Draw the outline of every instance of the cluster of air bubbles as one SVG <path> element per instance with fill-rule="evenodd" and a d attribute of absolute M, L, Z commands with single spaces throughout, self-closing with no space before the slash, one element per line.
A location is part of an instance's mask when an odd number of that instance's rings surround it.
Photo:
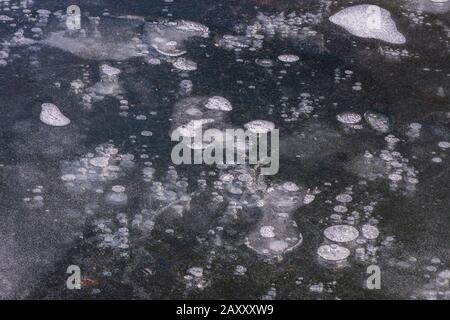
<path fill-rule="evenodd" d="M 241 265 L 237 265 L 234 270 L 233 274 L 237 276 L 242 276 L 246 274 L 247 270 L 247 268 L 246 267 Z"/>
<path fill-rule="evenodd" d="M 181 96 L 188 96 L 192 94 L 193 88 L 193 84 L 191 80 L 187 79 L 182 79 L 179 85 L 179 92 Z"/>
<path fill-rule="evenodd" d="M 401 153 L 395 150 L 396 149 L 396 145 L 400 140 L 391 134 L 385 137 L 388 148 L 383 150 L 377 155 L 375 155 L 367 151 L 363 156 L 358 156 L 350 162 L 349 170 L 355 173 L 362 178 L 372 181 L 380 178 L 388 180 L 391 190 L 396 191 L 400 186 L 404 186 L 406 190 L 413 191 L 415 190 L 415 186 L 419 183 L 417 176 L 417 171 L 409 164 L 409 160 L 403 157 Z"/>
<path fill-rule="evenodd" d="M 403 269 L 414 269 L 415 272 L 421 272 L 424 279 L 426 279 L 426 283 L 415 290 L 414 291 L 411 296 L 412 299 L 429 300 L 450 300 L 450 270 L 446 262 L 437 257 L 428 258 L 424 261 L 419 261 L 416 257 L 411 257 L 406 261 L 403 260 L 399 261 L 391 260 L 390 264 Z"/>
<path fill-rule="evenodd" d="M 323 96 L 317 97 L 307 92 L 302 92 L 297 98 L 298 102 L 297 105 L 293 106 L 287 102 L 288 98 L 286 97 L 282 97 L 281 102 L 281 118 L 283 118 L 283 121 L 288 123 L 297 121 L 303 119 L 311 117 L 309 116 L 314 116 L 314 111 L 322 106 L 321 102 L 324 98 Z"/>
<path fill-rule="evenodd" d="M 98 83 L 88 90 L 93 99 L 99 100 L 103 99 L 103 96 L 112 95 L 118 95 L 121 91 L 119 81 L 119 77 L 121 70 L 106 64 L 100 65 L 100 80 Z"/>
<path fill-rule="evenodd" d="M 432 280 L 421 288 L 421 290 L 415 293 L 412 298 L 415 299 L 438 300 L 450 300 L 450 287 L 449 283 L 450 279 L 450 269 L 445 269 L 434 276 Z"/>
<path fill-rule="evenodd" d="M 172 126 L 171 133 L 177 132 L 181 137 L 190 138 L 192 143 L 188 143 L 188 147 L 195 149 L 202 149 L 212 142 L 203 141 L 203 137 L 198 141 L 194 138 L 204 130 L 214 128 L 223 129 L 227 127 L 225 120 L 227 112 L 232 111 L 232 105 L 227 99 L 219 96 L 206 97 L 190 96 L 179 101 L 175 104 L 172 117 L 174 121 Z"/>
<path fill-rule="evenodd" d="M 51 12 L 47 10 L 43 9 L 39 9 L 41 10 L 37 10 L 38 17 L 37 18 L 37 22 L 35 26 L 36 27 L 31 28 L 32 36 L 33 38 L 38 40 L 42 38 L 43 34 L 43 30 L 42 27 L 44 27 L 48 25 L 49 19 Z"/>
<path fill-rule="evenodd" d="M 184 211 L 190 210 L 191 197 L 187 190 L 189 183 L 184 178 L 180 178 L 175 168 L 170 167 L 164 180 L 162 181 L 153 181 L 151 182 L 149 202 L 149 210 L 147 219 L 154 220 L 159 214 L 163 213 L 167 215 L 171 214 L 175 217 L 181 217 Z M 144 179 L 148 182 L 152 181 L 153 170 L 149 169 L 144 169 L 143 173 L 144 175 Z"/>
<path fill-rule="evenodd" d="M 321 191 L 317 188 L 316 188 L 312 190 L 310 188 L 305 195 L 303 200 L 303 204 L 307 205 L 313 202 L 316 198 L 316 197 L 320 192 Z"/>
<path fill-rule="evenodd" d="M 153 176 L 155 172 L 155 170 L 152 166 L 152 163 L 150 162 L 146 162 L 144 168 L 142 169 L 142 173 L 144 181 L 146 182 L 150 182 L 153 180 Z"/>
<path fill-rule="evenodd" d="M 6 15 L 0 15 L 0 22 L 2 22 L 2 23 L 14 21 L 14 19 Z"/>
<path fill-rule="evenodd" d="M 204 274 L 204 269 L 201 267 L 191 267 L 191 268 L 187 270 L 187 274 L 184 277 L 184 278 L 186 285 L 186 289 L 188 290 L 197 289 L 202 290 L 206 288 L 209 284 L 207 280 L 205 279 Z"/>
<path fill-rule="evenodd" d="M 375 225 L 369 224 L 362 225 L 359 231 L 355 226 L 343 224 L 338 224 L 329 227 L 324 230 L 324 236 L 327 242 L 318 248 L 318 253 L 320 260 L 332 266 L 341 266 L 345 265 L 353 249 L 355 254 L 355 258 L 362 261 L 366 261 L 375 255 L 378 249 L 371 243 L 379 238 L 379 230 Z M 358 247 L 354 248 L 356 244 Z M 365 243 L 366 247 L 363 246 Z"/>
<path fill-rule="evenodd" d="M 408 129 L 406 133 L 407 136 L 412 139 L 415 139 L 420 137 L 422 128 L 422 125 L 419 123 L 414 122 L 409 124 Z"/>
<path fill-rule="evenodd" d="M 371 128 L 376 131 L 382 133 L 388 133 L 391 129 L 391 125 L 392 127 L 391 121 L 388 116 L 380 112 L 372 111 L 368 110 L 364 115 L 364 118 Z"/>
<path fill-rule="evenodd" d="M 174 15 L 171 13 L 170 12 L 169 7 L 170 9 L 170 4 L 174 3 L 174 0 L 164 0 L 164 5 L 161 11 L 162 14 L 168 16 L 166 17 L 170 17 Z"/>
<path fill-rule="evenodd" d="M 394 48 L 387 46 L 381 46 L 379 49 L 379 53 L 384 56 L 388 58 L 394 59 L 409 58 L 420 58 L 419 54 L 410 52 L 406 49 L 402 49 Z"/>
<path fill-rule="evenodd" d="M 402 12 L 402 15 L 408 18 L 410 22 L 417 25 L 430 24 L 429 19 L 430 15 L 440 15 L 448 13 L 450 10 L 450 2 L 447 0 L 411 0 L 406 2 L 403 7 L 407 10 Z"/>
<path fill-rule="evenodd" d="M 14 39 L 10 40 L 12 41 L 3 41 L 0 45 L 1 49 L 0 50 L 0 67 L 3 67 L 7 65 L 10 57 L 10 46 L 15 46 Z M 15 22 L 14 24 L 15 19 L 3 14 L 4 15 L 0 15 L 0 23 L 3 24 L 9 24 L 13 26 L 15 26 Z M 22 31 L 22 36 L 23 34 L 23 29 Z"/>
<path fill-rule="evenodd" d="M 101 34 L 98 28 L 100 24 L 101 20 L 101 18 L 99 17 L 88 17 L 88 19 L 92 28 L 92 37 L 95 38 L 101 38 Z"/>
<path fill-rule="evenodd" d="M 148 209 L 143 209 L 140 214 L 136 214 L 133 218 L 131 223 L 131 227 L 133 230 L 137 230 L 145 234 L 150 234 L 152 231 L 155 225 L 154 217 L 151 214 Z"/>
<path fill-rule="evenodd" d="M 81 103 L 85 108 L 89 109 L 92 107 L 93 99 L 94 94 L 86 93 L 86 87 L 89 82 L 90 84 L 90 66 L 88 65 L 83 65 L 82 68 L 83 73 L 82 75 L 82 79 L 78 78 L 70 82 L 70 89 L 72 93 L 76 95 L 81 97 Z"/>
<path fill-rule="evenodd" d="M 123 213 L 118 213 L 115 219 L 98 219 L 93 222 L 97 237 L 99 242 L 98 245 L 99 248 L 104 249 L 119 250 L 121 257 L 127 257 L 129 256 L 128 250 L 130 246 L 129 239 L 129 235 L 128 220 L 127 215 Z"/>
<path fill-rule="evenodd" d="M 127 204 L 128 198 L 125 187 L 121 185 L 117 185 L 112 187 L 110 191 L 105 195 L 105 202 L 110 205 L 118 206 L 122 206 Z"/>
<path fill-rule="evenodd" d="M 115 180 L 123 175 L 123 171 L 134 166 L 134 156 L 130 154 L 120 154 L 117 148 L 111 144 L 105 144 L 96 148 L 95 153 L 89 153 L 78 160 L 72 162 L 68 161 L 64 161 L 61 165 L 62 169 L 62 174 L 61 178 L 68 190 L 75 193 L 81 193 L 90 190 L 100 194 L 104 194 L 104 183 Z M 122 195 L 118 197 L 124 197 Z"/>
<path fill-rule="evenodd" d="M 336 287 L 337 282 L 334 280 L 329 282 L 323 283 L 325 282 L 316 281 L 310 284 L 309 287 L 308 286 L 310 292 L 317 294 L 329 293 L 333 293 L 335 285 Z M 327 250 L 325 247 L 323 250 Z"/>
<path fill-rule="evenodd" d="M 35 40 L 25 37 L 23 29 L 18 29 L 14 34 L 10 42 L 10 44 L 12 47 L 23 46 L 31 45 L 35 43 Z"/>
<path fill-rule="evenodd" d="M 352 70 L 345 70 L 342 72 L 343 71 L 339 68 L 336 68 L 334 71 L 334 82 L 337 84 L 341 82 L 342 81 L 348 80 L 352 78 L 354 73 Z"/>
<path fill-rule="evenodd" d="M 73 80 L 70 84 L 71 90 L 77 95 L 82 93 L 85 87 L 85 86 L 84 82 L 80 79 L 75 79 L 77 80 Z"/>
<path fill-rule="evenodd" d="M 431 160 L 434 163 L 442 163 L 444 157 L 445 159 L 446 155 L 444 152 L 440 152 L 437 156 L 436 153 L 437 153 L 436 151 L 432 151 L 431 153 L 433 156 Z M 442 141 L 437 144 L 439 148 L 439 151 L 446 151 L 449 147 L 449 143 L 446 141 Z"/>
<path fill-rule="evenodd" d="M 32 196 L 23 198 L 23 202 L 25 203 L 27 207 L 34 209 L 41 208 L 44 206 L 44 187 L 40 185 L 39 185 L 37 186 L 36 186 L 31 190 Z"/>
<path fill-rule="evenodd" d="M 151 22 L 146 23 L 145 28 L 145 35 L 144 39 L 149 43 L 150 47 L 154 49 L 156 53 L 164 57 L 178 57 L 183 55 L 187 52 L 184 49 L 183 43 L 191 37 L 209 37 L 209 28 L 199 23 L 183 20 L 176 21 L 162 20 L 163 21 Z M 183 64 L 180 61 L 179 64 Z"/>
<path fill-rule="evenodd" d="M 263 13 L 259 13 L 254 23 L 249 25 L 244 26 L 240 25 L 236 27 L 238 35 L 224 35 L 220 40 L 218 45 L 224 48 L 239 51 L 243 49 L 254 51 L 263 48 L 264 40 L 271 37 L 278 36 L 282 38 L 303 39 L 317 36 L 317 32 L 310 28 L 323 20 L 320 12 L 316 14 L 310 13 L 300 14 L 293 12 L 286 15 L 284 12 L 278 14 L 268 15 Z M 286 59 L 296 61 L 288 61 L 293 62 L 297 61 L 295 57 L 291 56 Z M 282 61 L 283 57 L 279 60 Z"/>
<path fill-rule="evenodd" d="M 361 91 L 362 89 L 362 83 L 360 82 L 355 82 L 353 86 L 352 85 L 352 90 L 357 91 Z"/>
<path fill-rule="evenodd" d="M 272 286 L 267 292 L 266 294 L 261 297 L 261 300 L 275 300 L 277 295 L 277 291 L 275 287 L 276 286 Z"/>
<path fill-rule="evenodd" d="M 402 12 L 402 15 L 406 16 L 411 22 L 412 23 L 418 25 L 423 25 L 425 21 L 425 19 L 429 16 L 421 11 L 417 11 L 419 12 Z"/>
<path fill-rule="evenodd" d="M 297 14 L 296 12 L 292 12 L 286 15 L 284 12 L 272 15 L 266 15 L 263 13 L 258 13 L 257 20 L 253 25 L 248 26 L 246 30 L 247 35 L 251 35 L 262 34 L 268 36 L 278 35 L 284 38 L 297 38 L 306 35 L 316 35 L 315 31 L 311 30 L 311 26 L 321 23 L 322 17 L 320 13 L 316 15 L 311 13 L 301 14 Z"/>
<path fill-rule="evenodd" d="M 176 218 L 182 217 L 184 212 L 190 209 L 191 197 L 187 190 L 189 185 L 186 179 L 179 176 L 175 168 L 170 167 L 164 179 L 160 181 L 157 181 L 153 179 L 154 169 L 150 166 L 146 166 L 142 172 L 144 181 L 150 184 L 149 190 L 150 189 L 147 209 L 142 211 L 140 219 L 140 223 L 134 223 L 136 227 L 140 228 L 144 231 L 150 231 L 153 227 L 155 223 L 155 219 L 161 214 L 164 214 L 169 217 Z"/>
<path fill-rule="evenodd" d="M 7 65 L 8 64 L 9 52 L 10 54 L 9 46 L 6 44 L 4 43 L 1 45 L 2 47 L 0 51 L 0 67 L 3 67 Z"/>
<path fill-rule="evenodd" d="M 361 262 L 376 262 L 377 256 L 378 248 L 375 244 L 379 237 L 380 233 L 377 226 L 378 220 L 373 217 L 372 213 L 377 202 L 370 202 L 370 204 L 362 206 L 361 202 L 354 204 L 353 186 L 348 186 L 345 192 L 338 194 L 335 198 L 334 208 L 329 220 L 333 224 L 323 230 L 324 242 L 317 251 L 319 257 L 319 261 L 330 267 L 342 267 L 348 265 L 348 258 L 353 255 L 355 259 Z M 332 204 L 334 202 L 328 199 L 326 203 Z"/>
<path fill-rule="evenodd" d="M 240 51 L 243 49 L 253 48 L 255 50 L 262 48 L 263 44 L 263 36 L 259 36 L 252 38 L 240 35 L 224 35 L 218 43 L 220 47 L 231 50 Z"/>
<path fill-rule="evenodd" d="M 164 183 L 154 182 L 150 192 L 151 198 L 149 202 L 149 208 L 141 210 L 140 214 L 134 215 L 130 224 L 132 230 L 136 231 L 145 235 L 150 234 L 155 225 L 155 220 L 161 212 L 167 214 L 169 209 L 173 209 L 173 212 L 182 212 L 176 207 L 183 207 L 188 200 L 186 196 L 184 196 L 187 185 L 183 180 L 179 180 L 176 171 L 170 167 Z M 117 250 L 121 257 L 129 257 L 128 249 L 130 248 L 131 244 L 129 237 L 130 232 L 127 213 L 118 213 L 115 219 L 98 219 L 94 221 L 94 225 L 96 233 L 96 238 L 99 239 L 99 247 L 103 249 L 108 249 Z M 117 199 L 109 199 L 112 203 L 116 204 L 123 201 L 121 194 L 123 195 L 125 191 L 125 187 L 121 185 L 116 185 L 110 188 L 113 193 L 119 195 Z M 195 276 L 194 282 L 198 284 L 200 280 L 201 271 L 198 269 L 193 269 L 191 275 Z M 148 176 L 152 176 L 154 171 L 150 172 L 144 168 L 143 173 Z M 167 231 L 174 231 L 168 229 Z"/>
<path fill-rule="evenodd" d="M 236 216 L 236 209 L 240 206 L 236 204 L 242 201 L 239 200 L 244 197 L 245 201 L 247 206 L 258 206 L 258 204 L 263 205 L 261 197 L 258 193 L 261 187 L 258 183 L 255 172 L 252 170 L 243 168 L 241 169 L 228 170 L 220 175 L 218 181 L 214 183 L 214 187 L 220 194 L 215 198 L 216 202 L 224 202 L 226 199 L 233 200 L 230 204 L 229 213 L 231 215 Z M 249 194 L 253 195 L 248 199 L 245 198 Z"/>
<path fill-rule="evenodd" d="M 313 201 L 316 193 L 307 191 L 292 182 L 287 182 L 267 185 L 262 177 L 258 175 L 256 170 L 246 166 L 223 166 L 223 170 L 219 175 L 217 180 L 213 182 L 211 194 L 212 198 L 210 204 L 212 210 L 226 206 L 220 222 L 226 234 L 235 234 L 234 228 L 236 223 L 241 220 L 255 220 L 248 214 L 258 212 L 258 222 L 252 226 L 251 231 L 245 236 L 245 244 L 264 259 L 280 259 L 284 253 L 291 251 L 302 243 L 303 238 L 297 225 L 292 216 L 293 211 L 297 208 Z M 242 267 L 236 267 L 234 274 L 243 274 L 247 270 Z M 207 186 L 207 182 L 199 180 L 198 183 L 201 190 Z M 308 193 L 313 197 L 304 202 Z"/>
<path fill-rule="evenodd" d="M 94 85 L 86 89 L 86 84 L 90 82 L 89 66 L 84 66 L 83 79 L 75 79 L 70 84 L 72 93 L 81 96 L 81 103 L 85 108 L 90 109 L 95 101 L 101 101 L 107 96 L 113 96 L 119 99 L 122 91 L 121 86 L 119 81 L 120 69 L 105 64 L 101 65 L 99 70 L 100 74 L 100 81 Z"/>
<path fill-rule="evenodd" d="M 105 82 L 106 83 L 115 83 L 118 81 L 118 77 L 121 72 L 120 69 L 115 68 L 106 64 L 104 64 L 100 66 L 100 75 L 101 81 Z"/>
<path fill-rule="evenodd" d="M 106 17 L 102 19 L 98 17 L 88 17 L 89 23 L 89 27 L 74 30 L 68 29 L 66 25 L 61 29 L 51 32 L 43 39 L 41 43 L 65 51 L 67 51 L 83 59 L 103 61 L 110 60 L 120 61 L 148 55 L 148 51 L 147 44 L 143 42 L 134 29 L 137 23 L 143 23 L 143 21 L 139 21 L 128 19 L 129 25 L 124 24 L 125 19 L 119 18 Z M 65 16 L 59 15 L 61 21 L 65 19 Z M 99 33 L 100 28 L 104 34 Z M 102 28 L 98 27 L 102 24 Z"/>
<path fill-rule="evenodd" d="M 297 223 L 292 219 L 292 211 L 304 204 L 305 191 L 294 183 L 289 182 L 278 185 L 273 185 L 269 187 L 263 192 L 261 200 L 256 202 L 262 213 L 260 220 L 253 231 L 248 234 L 246 243 L 248 247 L 252 249 L 262 256 L 269 258 L 281 257 L 285 253 L 291 251 L 300 245 L 303 241 L 303 237 L 299 230 Z"/>
<path fill-rule="evenodd" d="M 119 213 L 115 216 L 96 219 L 94 223 L 99 248 L 119 250 L 120 256 L 127 257 L 130 244 L 129 231 L 148 235 L 153 231 L 159 216 L 164 214 L 164 223 L 185 217 L 196 199 L 206 188 L 208 178 L 213 179 L 212 186 L 206 194 L 211 197 L 208 209 L 226 207 L 222 214 L 217 209 L 219 226 L 209 230 L 209 235 L 218 243 L 235 240 L 221 239 L 222 232 L 233 236 L 246 234 L 245 244 L 257 254 L 267 258 L 279 257 L 300 245 L 303 240 L 301 228 L 294 219 L 294 213 L 299 207 L 313 202 L 317 193 L 307 190 L 293 182 L 275 181 L 267 182 L 256 174 L 256 170 L 248 167 L 218 167 L 224 171 L 204 173 L 198 180 L 197 193 L 190 193 L 189 179 L 180 177 L 174 167 L 169 167 L 166 176 L 159 178 L 151 162 L 147 161 L 138 169 L 145 194 L 145 204 L 135 213 Z M 100 18 L 89 17 L 92 35 L 53 33 L 43 43 L 71 52 L 80 57 L 104 61 L 121 60 L 145 55 L 149 63 L 158 65 L 162 61 L 171 63 L 175 69 L 184 72 L 197 71 L 197 63 L 181 56 L 186 53 L 184 43 L 191 37 L 207 37 L 209 32 L 207 26 L 183 20 L 175 21 L 164 20 L 145 24 L 145 34 L 111 45 L 99 31 Z M 125 175 L 127 169 L 136 166 L 133 154 L 119 154 L 119 150 L 112 144 L 105 144 L 77 160 L 61 162 L 61 179 L 70 193 L 92 192 L 108 205 L 107 210 L 121 210 L 129 201 L 128 195 L 132 194 L 133 188 L 123 181 L 117 181 Z M 362 214 L 353 210 L 354 192 L 344 192 L 335 197 L 331 219 L 334 224 L 324 229 L 324 242 L 317 250 L 318 257 L 327 262 L 343 263 L 354 253 L 355 258 L 367 261 L 367 257 L 374 256 L 377 249 L 374 244 L 380 236 L 376 218 L 361 221 L 363 214 L 367 218 L 373 210 L 368 205 Z M 225 35 L 219 42 L 221 46 L 238 50 L 245 48 L 252 51 L 262 48 L 265 41 L 273 36 L 298 39 L 316 36 L 317 32 L 310 28 L 322 20 L 321 14 L 284 13 L 269 15 L 260 13 L 253 24 L 237 28 L 238 36 Z M 179 84 L 177 93 L 184 98 L 176 104 L 172 115 L 173 128 L 192 138 L 202 125 L 224 129 L 230 126 L 226 114 L 234 108 L 229 100 L 221 96 L 189 97 L 193 90 L 192 80 L 183 79 Z M 352 161 L 349 169 L 364 179 L 382 178 L 388 180 L 393 190 L 401 185 L 412 186 L 418 183 L 417 172 L 395 147 L 401 141 L 393 135 L 386 136 L 387 148 L 376 154 L 368 152 Z M 89 88 L 88 74 L 70 82 L 70 89 L 76 95 L 83 96 L 83 105 L 90 106 L 95 101 L 112 95 L 120 101 L 121 116 L 127 116 L 132 105 L 123 97 L 119 78 L 121 70 L 108 64 L 102 64 L 100 68 L 100 82 Z M 33 44 L 42 37 L 51 12 L 40 9 L 34 27 L 17 30 L 10 43 L 4 42 L 0 51 L 0 66 L 6 66 L 10 58 L 10 46 Z M 281 99 L 281 117 L 287 122 L 311 116 L 324 98 L 304 92 L 298 96 L 298 105 L 288 106 L 289 96 Z M 439 272 L 439 266 L 431 265 L 426 270 L 435 274 L 424 296 L 449 297 L 450 270 L 446 269 Z M 354 34 L 400 43 L 404 40 L 383 10 L 384 31 L 393 31 L 392 35 L 362 35 L 353 29 L 362 15 L 351 9 L 348 16 L 353 17 L 358 21 L 346 21 L 344 27 Z M 205 275 L 210 268 L 188 265 L 184 279 L 187 289 L 202 289 L 210 285 Z M 41 109 L 40 120 L 49 126 L 66 126 L 71 122 L 54 104 L 44 103 Z M 392 130 L 391 118 L 379 112 L 367 111 L 363 118 L 374 131 L 386 134 Z M 276 57 L 254 59 L 257 65 L 266 68 L 282 63 L 288 64 L 298 62 L 299 56 L 292 54 L 283 54 Z M 266 120 L 255 120 L 243 125 L 249 131 L 260 135 L 275 130 L 275 124 Z M 346 110 L 335 117 L 342 125 L 358 126 L 363 119 L 362 114 Z M 44 206 L 44 187 L 36 186 L 29 197 L 22 200 L 32 208 Z M 353 80 L 353 70 L 335 69 L 335 83 L 352 79 L 352 90 L 362 91 L 362 84 Z M 381 47 L 380 52 L 384 55 L 407 57 L 419 57 L 404 50 Z M 410 123 L 406 135 L 411 138 L 420 138 L 422 124 Z M 153 131 L 140 129 L 135 136 L 129 136 L 132 142 L 153 136 Z M 247 274 L 246 266 L 234 264 L 232 272 L 238 277 Z M 322 292 L 327 289 L 322 282 L 309 286 L 311 292 Z M 237 230 L 241 221 L 252 221 L 252 225 L 242 233 Z M 277 291 L 274 284 L 262 298 L 274 299 Z M 0 15 L 0 23 L 12 24 L 15 20 L 8 15 Z M 449 141 L 441 141 L 437 145 L 442 152 L 450 148 Z M 142 114 L 134 116 L 137 121 L 146 121 L 147 115 Z M 281 70 L 279 76 L 278 86 L 287 70 Z M 177 229 L 166 229 L 166 234 L 175 234 Z M 150 157 L 146 154 L 141 154 L 142 160 Z M 251 215 L 257 211 L 257 219 Z M 104 16 L 110 16 L 106 9 Z"/>
<path fill-rule="evenodd" d="M 129 105 L 129 101 L 125 99 L 121 96 L 118 96 L 115 98 L 119 99 L 120 107 L 119 105 L 120 113 L 119 111 L 119 116 L 124 117 L 128 117 L 129 113 L 129 111 L 132 106 Z M 138 116 L 136 116 L 136 120 L 146 120 L 146 116 L 142 115 Z"/>

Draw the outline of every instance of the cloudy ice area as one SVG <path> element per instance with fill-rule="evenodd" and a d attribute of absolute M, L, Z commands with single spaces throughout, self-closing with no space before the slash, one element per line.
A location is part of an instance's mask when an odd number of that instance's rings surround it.
<path fill-rule="evenodd" d="M 0 0 L 0 112 L 2 119 L 0 161 L 0 298 L 77 299 L 83 298 L 134 299 L 450 299 L 449 166 L 450 138 L 450 1 L 424 0 L 329 1 L 323 0 L 220 0 L 216 1 L 158 0 L 78 0 L 82 13 L 80 30 L 69 30 L 66 24 L 68 1 L 28 0 Z M 260 164 L 223 164 L 175 165 L 171 159 L 174 131 L 182 137 L 195 138 L 200 127 L 225 133 L 227 129 L 242 129 L 261 134 L 280 129 L 280 171 L 272 176 L 261 175 Z M 379 265 L 382 275 L 381 290 L 370 290 L 363 286 L 368 266 Z M 82 290 L 66 289 L 67 269 L 71 264 L 81 267 Z M 380 10 L 380 29 L 367 28 L 367 20 L 374 6 Z M 211 141 L 189 144 L 190 149 L 204 150 Z"/>

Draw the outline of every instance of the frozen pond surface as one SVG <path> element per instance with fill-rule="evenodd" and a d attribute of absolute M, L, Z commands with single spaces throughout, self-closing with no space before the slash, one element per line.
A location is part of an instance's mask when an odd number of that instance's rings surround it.
<path fill-rule="evenodd" d="M 72 1 L 28 0 L 0 0 L 0 143 L 0 298 L 78 299 L 83 298 L 158 299 L 192 298 L 266 299 L 450 299 L 450 57 L 450 1 L 414 0 L 337 1 L 313 0 L 188 0 L 76 0 L 82 12 L 81 30 L 67 31 L 65 13 Z M 241 128 L 257 133 L 280 129 L 280 169 L 277 175 L 262 177 L 255 165 L 174 165 L 171 160 L 173 130 L 190 137 L 199 125 L 220 131 Z M 367 3 L 382 9 L 381 30 L 360 30 L 368 14 Z M 66 289 L 67 269 L 72 264 L 81 267 L 81 290 Z M 370 290 L 364 286 L 369 265 L 381 269 L 381 290 Z"/>

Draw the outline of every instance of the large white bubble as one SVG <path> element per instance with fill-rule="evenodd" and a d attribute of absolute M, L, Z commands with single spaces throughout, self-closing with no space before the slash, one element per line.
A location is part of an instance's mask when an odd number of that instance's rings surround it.
<path fill-rule="evenodd" d="M 392 20 L 391 15 L 386 9 L 373 5 L 357 5 L 355 6 L 349 7 L 340 11 L 329 18 L 332 23 L 342 27 L 352 34 L 359 37 L 376 39 L 395 44 L 404 44 L 406 41 L 405 37 L 398 31 L 394 21 Z"/>

